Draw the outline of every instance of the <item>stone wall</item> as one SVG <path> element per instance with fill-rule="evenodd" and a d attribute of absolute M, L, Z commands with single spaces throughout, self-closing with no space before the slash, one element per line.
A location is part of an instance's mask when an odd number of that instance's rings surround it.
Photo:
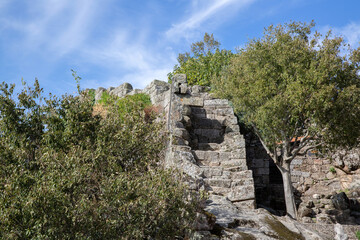
<path fill-rule="evenodd" d="M 259 239 L 279 239 L 266 237 L 276 235 L 263 220 L 270 216 L 266 211 L 252 210 L 256 207 L 270 207 L 276 210 L 272 213 L 279 215 L 285 214 L 285 207 L 282 180 L 281 174 L 271 159 L 266 153 L 261 144 L 252 133 L 241 134 L 237 119 L 232 108 L 227 100 L 214 98 L 208 91 L 207 87 L 193 86 L 187 86 L 186 75 L 175 75 L 172 84 L 155 80 L 142 90 L 132 88 L 130 84 L 125 83 L 116 88 L 100 88 L 95 91 L 97 101 L 104 92 L 121 97 L 138 93 L 145 93 L 149 95 L 153 104 L 159 109 L 167 130 L 170 134 L 165 163 L 167 167 L 180 169 L 187 177 L 185 178 L 189 188 L 195 191 L 205 191 L 209 194 L 204 206 L 204 212 L 197 213 L 199 221 L 195 224 L 196 234 L 195 239 L 219 239 L 212 234 L 221 229 L 221 235 L 242 236 L 244 232 Z M 310 155 L 305 157 L 295 159 L 292 164 L 292 181 L 296 191 L 300 214 L 303 222 L 308 224 L 313 222 L 326 223 L 341 222 L 355 224 L 359 224 L 360 210 L 360 205 L 356 205 L 360 197 L 360 191 L 350 192 L 354 195 L 351 199 L 341 198 L 338 202 L 349 201 L 347 210 L 343 206 L 337 207 L 338 194 L 330 192 L 342 189 L 359 189 L 360 181 L 360 169 L 356 175 L 349 175 L 339 168 L 335 168 L 335 173 L 329 170 L 334 162 Z M 348 159 L 341 155 L 337 161 L 343 163 Z M 307 227 L 303 227 L 301 233 L 307 232 Z M 334 196 L 335 201 L 329 199 Z M 233 239 L 229 237 L 220 239 Z M 284 224 L 291 220 L 287 219 Z M 266 218 L 260 219 L 262 215 Z"/>

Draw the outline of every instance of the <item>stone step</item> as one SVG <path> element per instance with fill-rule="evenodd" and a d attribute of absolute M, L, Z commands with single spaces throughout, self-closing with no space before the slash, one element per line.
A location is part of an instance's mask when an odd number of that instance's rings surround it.
<path fill-rule="evenodd" d="M 211 187 L 229 188 L 231 187 L 232 181 L 231 179 L 214 178 L 208 178 L 204 179 L 205 184 L 209 185 Z"/>
<path fill-rule="evenodd" d="M 213 187 L 209 186 L 207 190 L 209 194 L 213 194 L 218 195 L 226 196 L 230 193 L 231 189 L 231 188 L 215 187 Z"/>
<path fill-rule="evenodd" d="M 224 161 L 220 161 L 220 166 L 224 167 L 225 168 L 236 167 L 240 168 L 238 169 L 242 171 L 244 170 L 247 170 L 248 168 L 246 164 L 246 159 L 229 159 L 231 160 Z"/>
<path fill-rule="evenodd" d="M 232 175 L 232 172 L 230 171 L 225 170 L 223 167 L 214 167 L 206 166 L 202 166 L 200 167 L 203 172 L 203 176 L 206 178 L 212 178 L 214 177 L 226 179 L 230 179 Z"/>
<path fill-rule="evenodd" d="M 213 151 L 220 150 L 221 148 L 221 144 L 215 143 L 198 143 L 198 150 L 207 151 Z"/>
<path fill-rule="evenodd" d="M 232 172 L 232 179 L 253 179 L 252 172 L 252 170 L 242 170 L 244 171 L 240 171 Z"/>
<path fill-rule="evenodd" d="M 249 185 L 233 186 L 232 185 L 231 190 L 227 195 L 228 199 L 233 202 L 236 202 L 248 200 L 254 200 L 255 198 L 255 192 L 254 185 L 252 184 L 247 184 Z"/>

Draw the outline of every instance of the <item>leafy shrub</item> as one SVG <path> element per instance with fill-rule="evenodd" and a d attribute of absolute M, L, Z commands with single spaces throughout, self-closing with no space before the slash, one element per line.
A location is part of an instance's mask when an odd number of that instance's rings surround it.
<path fill-rule="evenodd" d="M 213 78 L 219 78 L 221 73 L 222 69 L 229 65 L 231 60 L 235 55 L 229 50 L 219 49 L 220 43 L 214 39 L 213 34 L 205 33 L 203 41 L 196 42 L 191 45 L 191 53 L 187 52 L 183 54 L 179 54 L 178 59 L 177 57 L 178 63 L 174 67 L 172 72 L 168 73 L 168 79 L 170 83 L 172 78 L 176 74 L 180 74 L 182 73 L 187 75 L 187 81 L 189 85 L 193 85 L 210 86 Z"/>
<path fill-rule="evenodd" d="M 197 203 L 186 188 L 176 180 L 181 177 L 176 172 L 162 169 L 159 163 L 163 157 L 164 137 L 161 133 L 161 123 L 146 121 L 144 111 L 138 109 L 137 100 L 142 102 L 147 96 L 136 96 L 124 100 L 114 99 L 114 104 L 108 104 L 105 117 L 94 113 L 91 95 L 84 92 L 79 96 L 66 95 L 60 98 L 51 97 L 47 100 L 41 96 L 42 90 L 36 80 L 34 88 L 26 88 L 19 94 L 17 102 L 12 98 L 14 86 L 0 83 L 0 239 L 173 239 L 185 233 L 192 223 Z M 122 102 L 131 101 L 133 108 L 129 109 Z"/>
<path fill-rule="evenodd" d="M 101 97 L 99 101 L 98 100 L 98 105 L 101 105 L 105 110 L 111 106 L 115 106 L 118 108 L 117 111 L 120 115 L 120 119 L 124 119 L 125 115 L 130 114 L 135 111 L 142 111 L 147 107 L 151 106 L 151 102 L 150 98 L 147 94 L 141 93 L 132 95 L 128 95 L 122 98 L 119 98 L 115 96 L 111 95 L 107 92 L 103 92 Z"/>

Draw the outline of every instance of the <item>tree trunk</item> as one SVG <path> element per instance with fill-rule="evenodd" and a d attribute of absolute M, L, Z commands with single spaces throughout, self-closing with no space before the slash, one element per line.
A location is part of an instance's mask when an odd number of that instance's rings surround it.
<path fill-rule="evenodd" d="M 297 218 L 297 212 L 295 202 L 294 194 L 291 180 L 290 167 L 290 163 L 285 163 L 281 166 L 278 166 L 279 169 L 282 175 L 283 181 L 284 191 L 284 195 L 285 199 L 286 207 L 287 214 L 291 217 L 295 219 Z"/>

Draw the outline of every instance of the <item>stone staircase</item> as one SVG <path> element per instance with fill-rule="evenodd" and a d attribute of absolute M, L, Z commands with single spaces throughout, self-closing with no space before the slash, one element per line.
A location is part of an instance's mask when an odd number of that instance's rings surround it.
<path fill-rule="evenodd" d="M 188 128 L 191 140 L 190 144 L 192 151 L 197 163 L 200 167 L 207 192 L 210 194 L 223 196 L 227 198 L 235 205 L 240 208 L 243 207 L 254 208 L 254 186 L 252 173 L 248 168 L 246 164 L 246 155 L 244 145 L 244 140 L 239 131 L 237 120 L 232 108 L 227 100 L 221 99 L 209 99 L 204 101 L 203 106 L 190 106 L 191 112 L 190 116 L 191 124 L 191 128 Z"/>
<path fill-rule="evenodd" d="M 195 190 L 206 190 L 210 196 L 217 196 L 214 198 L 209 198 L 208 204 L 213 206 L 209 211 L 217 212 L 224 206 L 220 202 L 225 202 L 234 205 L 232 206 L 239 209 L 246 208 L 255 209 L 255 200 L 254 185 L 252 171 L 248 169 L 246 161 L 245 141 L 243 137 L 240 133 L 238 122 L 233 110 L 228 100 L 222 99 L 216 99 L 209 94 L 204 87 L 196 86 L 189 87 L 186 82 L 186 78 L 179 78 L 174 80 L 172 89 L 170 113 L 171 137 L 171 149 L 167 159 L 176 167 L 183 170 L 187 175 L 192 177 L 192 182 L 188 184 Z M 217 204 L 209 199 L 223 199 Z"/>

